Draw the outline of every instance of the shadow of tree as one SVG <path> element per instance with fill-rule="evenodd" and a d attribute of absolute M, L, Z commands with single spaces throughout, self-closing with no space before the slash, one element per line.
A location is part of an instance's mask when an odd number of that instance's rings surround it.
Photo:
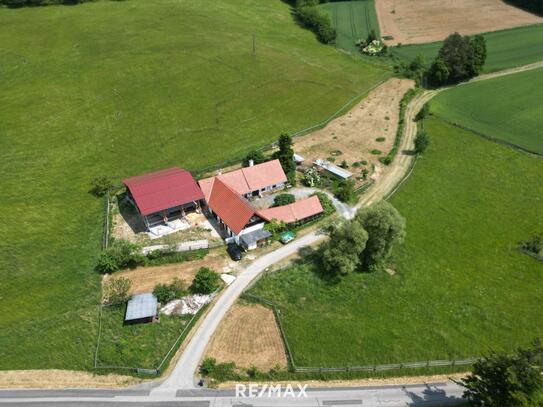
<path fill-rule="evenodd" d="M 407 406 L 444 406 L 461 405 L 465 403 L 465 400 L 462 399 L 455 396 L 448 396 L 444 389 L 439 388 L 426 384 L 425 387 L 426 387 L 421 396 L 404 388 L 405 393 L 410 397 L 411 401 Z"/>

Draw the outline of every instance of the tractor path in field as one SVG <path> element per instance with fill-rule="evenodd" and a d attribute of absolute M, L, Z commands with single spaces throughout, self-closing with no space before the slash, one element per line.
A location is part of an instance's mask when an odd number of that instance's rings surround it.
<path fill-rule="evenodd" d="M 295 240 L 289 244 L 262 256 L 241 270 L 236 280 L 224 290 L 206 316 L 199 325 L 178 359 L 174 359 L 175 366 L 171 370 L 169 377 L 159 386 L 150 393 L 158 395 L 165 395 L 174 394 L 179 389 L 192 389 L 196 388 L 195 376 L 200 362 L 204 355 L 209 342 L 228 311 L 251 282 L 267 269 L 277 263 L 297 253 L 302 248 L 319 242 L 325 239 L 326 235 L 320 231 L 314 231 Z M 412 152 L 414 148 L 414 142 L 417 131 L 417 125 L 414 119 L 424 104 L 440 93 L 450 88 L 424 91 L 415 97 L 406 108 L 405 119 L 405 131 L 399 147 L 397 156 L 389 168 L 362 197 L 356 206 L 342 214 L 346 218 L 352 218 L 358 210 L 391 196 L 401 185 L 404 180 L 410 175 L 415 156 Z M 543 67 L 543 61 L 536 63 L 480 76 L 466 83 L 470 83 L 513 74 Z"/>

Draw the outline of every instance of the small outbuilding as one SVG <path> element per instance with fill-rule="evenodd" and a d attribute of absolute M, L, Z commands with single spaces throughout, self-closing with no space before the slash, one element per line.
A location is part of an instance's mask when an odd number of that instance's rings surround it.
<path fill-rule="evenodd" d="M 127 305 L 124 322 L 126 324 L 143 323 L 154 322 L 158 320 L 158 299 L 151 293 L 145 293 L 132 296 Z"/>
<path fill-rule="evenodd" d="M 240 244 L 245 251 L 253 250 L 266 244 L 272 236 L 271 232 L 261 229 L 240 236 Z"/>
<path fill-rule="evenodd" d="M 345 180 L 350 178 L 354 175 L 345 169 L 335 165 L 328 161 L 327 160 L 317 159 L 314 163 L 318 170 L 327 172 L 331 174 L 340 179 Z"/>

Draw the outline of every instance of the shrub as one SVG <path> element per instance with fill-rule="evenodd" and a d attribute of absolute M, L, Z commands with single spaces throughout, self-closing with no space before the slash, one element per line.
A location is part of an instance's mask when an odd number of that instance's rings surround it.
<path fill-rule="evenodd" d="M 361 170 L 361 172 L 363 179 L 367 179 L 369 172 L 370 171 L 366 168 L 365 168 Z"/>
<path fill-rule="evenodd" d="M 203 360 L 199 370 L 200 374 L 204 376 L 208 376 L 213 373 L 217 364 L 216 359 L 211 357 L 208 357 Z"/>
<path fill-rule="evenodd" d="M 333 42 L 336 37 L 336 32 L 332 25 L 329 17 L 318 9 L 311 4 L 313 3 L 303 2 L 298 2 L 296 9 L 296 14 L 297 18 L 304 26 L 313 31 L 321 42 L 327 44 Z"/>
<path fill-rule="evenodd" d="M 105 196 L 108 191 L 113 187 L 113 183 L 108 177 L 102 176 L 101 177 L 97 177 L 92 180 L 91 183 L 91 193 L 97 197 L 101 197 Z"/>
<path fill-rule="evenodd" d="M 316 169 L 311 167 L 306 170 L 305 170 L 302 182 L 305 186 L 312 187 L 314 187 L 320 184 L 321 180 L 320 174 L 319 173 Z"/>
<path fill-rule="evenodd" d="M 247 154 L 242 163 L 243 167 L 248 167 L 250 164 L 251 159 L 255 165 L 260 164 L 266 162 L 266 159 L 262 152 L 254 150 Z"/>
<path fill-rule="evenodd" d="M 287 226 L 282 220 L 279 224 L 275 218 L 268 223 L 264 226 L 264 230 L 269 231 L 272 235 L 273 240 L 278 240 L 281 233 L 287 230 Z"/>
<path fill-rule="evenodd" d="M 346 160 L 343 160 L 339 165 L 339 167 L 346 169 L 350 167 L 349 166 Z"/>
<path fill-rule="evenodd" d="M 426 118 L 429 114 L 429 104 L 427 103 L 425 103 L 421 109 L 417 114 L 415 118 L 416 121 L 420 121 Z"/>
<path fill-rule="evenodd" d="M 154 288 L 153 293 L 157 298 L 160 303 L 165 304 L 175 299 L 181 298 L 185 293 L 185 289 L 184 284 L 179 278 L 175 278 L 170 284 L 157 284 Z"/>
<path fill-rule="evenodd" d="M 107 283 L 104 288 L 103 296 L 105 304 L 111 304 L 109 305 L 123 303 L 127 301 L 129 297 L 129 292 L 132 285 L 132 281 L 126 278 L 121 277 L 112 280 Z"/>
<path fill-rule="evenodd" d="M 320 203 L 324 210 L 324 215 L 327 216 L 332 214 L 336 211 L 335 207 L 332 202 L 328 195 L 322 192 L 317 192 L 312 195 L 313 196 L 317 196 L 319 199 Z"/>
<path fill-rule="evenodd" d="M 295 202 L 296 200 L 294 195 L 285 193 L 283 194 L 279 194 L 275 196 L 274 200 L 273 207 L 277 207 L 287 205 Z"/>
<path fill-rule="evenodd" d="M 379 142 L 383 142 L 387 139 L 384 137 L 379 137 L 375 139 L 377 140 L 375 141 Z"/>
<path fill-rule="evenodd" d="M 146 264 L 146 257 L 141 254 L 139 246 L 123 240 L 117 240 L 108 248 L 100 253 L 96 267 L 96 270 L 101 273 L 109 273 L 126 268 L 132 268 Z"/>
<path fill-rule="evenodd" d="M 382 154 L 382 151 L 381 151 L 377 149 L 373 149 L 371 152 L 371 154 L 375 155 L 379 155 Z"/>
<path fill-rule="evenodd" d="M 342 201 L 347 203 L 352 202 L 355 198 L 354 180 L 350 179 L 346 179 L 348 180 L 343 180 L 338 183 L 335 189 L 335 193 L 338 199 Z"/>
<path fill-rule="evenodd" d="M 202 294 L 209 294 L 213 292 L 219 288 L 220 282 L 220 276 L 216 273 L 210 269 L 206 267 L 201 267 L 197 273 L 192 283 L 191 290 L 193 293 Z"/>
<path fill-rule="evenodd" d="M 250 365 L 252 366 L 248 369 L 247 370 L 247 374 L 249 378 L 255 378 L 260 372 L 256 366 L 254 365 Z"/>
<path fill-rule="evenodd" d="M 520 242 L 520 246 L 521 248 L 530 252 L 534 254 L 540 254 L 543 249 L 543 233 L 536 235 L 529 241 L 524 241 Z"/>
<path fill-rule="evenodd" d="M 417 133 L 415 140 L 415 152 L 418 154 L 423 154 L 424 152 L 427 148 L 430 142 L 429 138 L 427 134 L 424 130 L 419 130 Z"/>

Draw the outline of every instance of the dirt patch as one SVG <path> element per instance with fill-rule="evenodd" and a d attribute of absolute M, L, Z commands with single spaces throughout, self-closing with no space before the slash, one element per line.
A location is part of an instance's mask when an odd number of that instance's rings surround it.
<path fill-rule="evenodd" d="M 202 267 L 207 267 L 219 273 L 232 270 L 235 266 L 229 259 L 223 249 L 212 250 L 204 259 L 199 260 L 153 267 L 141 267 L 131 270 L 120 271 L 111 276 L 104 276 L 103 285 L 111 279 L 123 277 L 132 281 L 131 295 L 141 293 L 152 292 L 156 284 L 161 283 L 170 283 L 176 277 L 184 281 L 187 286 L 191 284 L 198 270 Z"/>
<path fill-rule="evenodd" d="M 374 378 L 344 381 L 336 380 L 325 381 L 311 380 L 300 382 L 298 384 L 307 384 L 309 388 L 351 387 L 392 385 L 391 386 L 416 384 L 425 383 L 430 384 L 447 382 L 452 379 L 455 380 L 459 380 L 466 376 L 467 372 L 465 373 L 456 373 L 448 375 L 420 376 L 409 376 L 384 378 Z M 218 385 L 218 389 L 229 389 L 234 388 L 236 383 L 232 382 L 225 382 Z M 298 383 L 294 381 L 290 381 L 288 382 L 274 382 L 274 384 L 291 384 L 294 386 Z"/>
<path fill-rule="evenodd" d="M 7 388 L 11 389 L 18 388 L 45 388 L 49 389 L 66 388 L 116 388 L 136 384 L 142 381 L 133 377 L 118 375 L 94 375 L 88 372 L 61 370 L 15 370 L 13 371 L 0 371 L 0 388 Z"/>
<path fill-rule="evenodd" d="M 323 129 L 295 139 L 295 151 L 304 157 L 308 164 L 319 158 L 324 159 L 333 159 L 336 164 L 340 164 L 345 160 L 349 166 L 348 170 L 360 178 L 364 168 L 368 170 L 373 179 L 377 179 L 384 171 L 378 157 L 386 155 L 392 148 L 395 138 L 399 120 L 399 103 L 407 90 L 414 87 L 413 81 L 393 78 L 371 91 L 368 96 L 345 115 L 334 120 Z M 379 150 L 382 154 L 373 154 L 373 150 Z M 358 166 L 352 165 L 359 162 Z"/>
<path fill-rule="evenodd" d="M 238 367 L 247 368 L 254 364 L 261 371 L 266 371 L 278 365 L 283 369 L 288 365 L 281 336 L 272 311 L 261 305 L 245 305 L 235 304 L 220 324 L 209 345 L 206 352 L 206 357 L 213 357 L 219 362 L 235 362 Z"/>
<path fill-rule="evenodd" d="M 543 23 L 543 18 L 509 5 L 501 0 L 415 0 L 376 0 L 376 8 L 382 36 L 392 36 L 393 40 L 385 41 L 388 45 L 405 44 L 416 44 L 443 40 L 450 34 L 457 32 L 466 35 L 486 32 L 534 24 Z"/>

